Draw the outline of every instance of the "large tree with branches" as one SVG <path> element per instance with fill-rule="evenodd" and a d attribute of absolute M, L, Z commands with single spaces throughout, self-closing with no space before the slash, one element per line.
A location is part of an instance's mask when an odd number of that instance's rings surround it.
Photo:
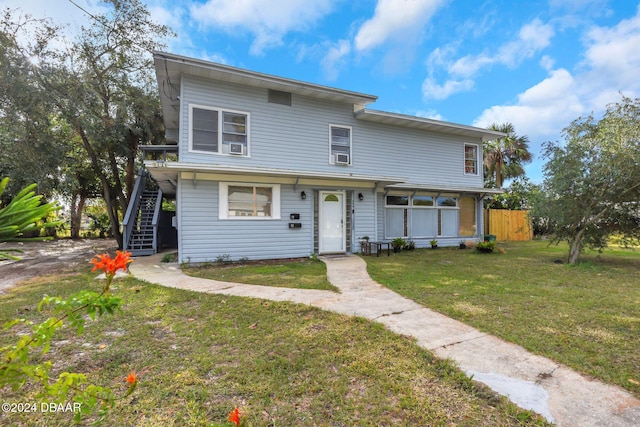
<path fill-rule="evenodd" d="M 122 247 L 122 236 L 119 225 L 121 217 L 126 210 L 134 182 L 138 145 L 161 140 L 163 132 L 159 103 L 153 78 L 152 51 L 163 48 L 162 40 L 172 34 L 168 28 L 153 22 L 146 8 L 137 0 L 109 0 L 110 9 L 104 15 L 89 15 L 90 25 L 82 27 L 77 40 L 72 41 L 69 50 L 51 52 L 43 49 L 22 49 L 22 58 L 38 65 L 33 67 L 33 84 L 46 105 L 51 107 L 50 114 L 62 123 L 69 141 L 75 141 L 92 172 L 76 171 L 79 180 L 87 178 L 97 180 L 106 205 L 113 235 Z M 44 37 L 39 45 L 47 45 Z"/>
<path fill-rule="evenodd" d="M 570 247 L 568 259 L 570 264 L 577 263 L 583 247 L 605 248 L 609 236 L 616 233 L 624 239 L 640 238 L 640 99 L 623 98 L 621 102 L 609 105 L 601 120 L 596 120 L 593 115 L 577 119 L 563 131 L 564 144 L 546 143 L 544 154 L 548 161 L 544 168 L 545 177 L 542 192 L 534 207 L 533 215 L 547 220 L 555 242 L 567 241 Z"/>

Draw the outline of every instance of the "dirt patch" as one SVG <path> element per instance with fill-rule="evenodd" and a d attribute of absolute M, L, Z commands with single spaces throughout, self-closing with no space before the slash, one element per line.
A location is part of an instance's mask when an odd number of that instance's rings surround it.
<path fill-rule="evenodd" d="M 0 261 L 0 293 L 19 282 L 30 278 L 61 273 L 74 269 L 80 265 L 87 265 L 96 254 L 107 252 L 114 254 L 117 247 L 116 241 L 112 239 L 82 239 L 76 240 L 64 239 L 41 242 L 10 242 L 0 243 L 0 249 L 11 248 L 21 249 L 23 253 L 15 254 L 21 257 L 21 261 Z"/>

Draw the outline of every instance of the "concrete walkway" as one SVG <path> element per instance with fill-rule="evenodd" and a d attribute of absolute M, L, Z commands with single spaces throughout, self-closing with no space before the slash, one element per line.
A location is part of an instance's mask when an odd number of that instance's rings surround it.
<path fill-rule="evenodd" d="M 534 355 L 520 347 L 484 333 L 426 308 L 384 287 L 371 279 L 366 270 L 366 263 L 356 256 L 320 257 L 327 266 L 328 280 L 342 292 L 280 288 L 223 282 L 191 277 L 183 274 L 178 265 L 161 263 L 159 255 L 137 258 L 130 266 L 131 272 L 140 279 L 165 286 L 196 291 L 301 303 L 344 314 L 364 317 L 384 324 L 392 331 L 415 338 L 420 346 L 429 350 L 439 357 L 452 359 L 466 373 L 522 407 L 539 413 L 559 426 L 640 426 L 640 401 L 622 389 L 585 378 L 567 367 L 546 358 Z"/>

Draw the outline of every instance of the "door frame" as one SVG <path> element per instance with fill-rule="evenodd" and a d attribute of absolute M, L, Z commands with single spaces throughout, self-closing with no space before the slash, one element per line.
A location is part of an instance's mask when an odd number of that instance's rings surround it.
<path fill-rule="evenodd" d="M 344 190 L 333 191 L 327 190 L 318 190 L 318 196 L 319 200 L 318 207 L 318 250 L 319 254 L 332 253 L 346 253 L 346 215 L 346 191 Z M 324 197 L 329 194 L 340 194 L 342 197 L 342 210 L 341 214 L 342 218 L 342 251 L 332 251 L 330 252 L 324 251 L 323 244 L 322 228 L 323 210 Z"/>

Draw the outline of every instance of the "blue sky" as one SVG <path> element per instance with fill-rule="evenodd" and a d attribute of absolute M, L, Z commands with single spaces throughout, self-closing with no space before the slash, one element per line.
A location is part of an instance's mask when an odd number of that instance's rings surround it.
<path fill-rule="evenodd" d="M 621 100 L 620 93 L 630 97 L 640 97 L 640 2 L 628 0 L 456 0 L 142 0 L 148 7 L 154 19 L 171 27 L 178 35 L 168 43 L 170 52 L 305 81 L 376 95 L 380 98 L 371 108 L 484 127 L 494 123 L 512 122 L 518 134 L 528 136 L 535 161 L 526 168 L 528 177 L 537 182 L 541 181 L 544 161 L 539 155 L 542 142 L 560 140 L 562 129 L 581 116 L 601 113 L 608 103 Z M 19 8 L 35 16 L 47 16 L 59 23 L 69 23 L 71 31 L 87 20 L 82 12 L 66 0 L 1 0 L 2 7 Z M 92 13 L 104 7 L 96 0 L 75 0 Z"/>

